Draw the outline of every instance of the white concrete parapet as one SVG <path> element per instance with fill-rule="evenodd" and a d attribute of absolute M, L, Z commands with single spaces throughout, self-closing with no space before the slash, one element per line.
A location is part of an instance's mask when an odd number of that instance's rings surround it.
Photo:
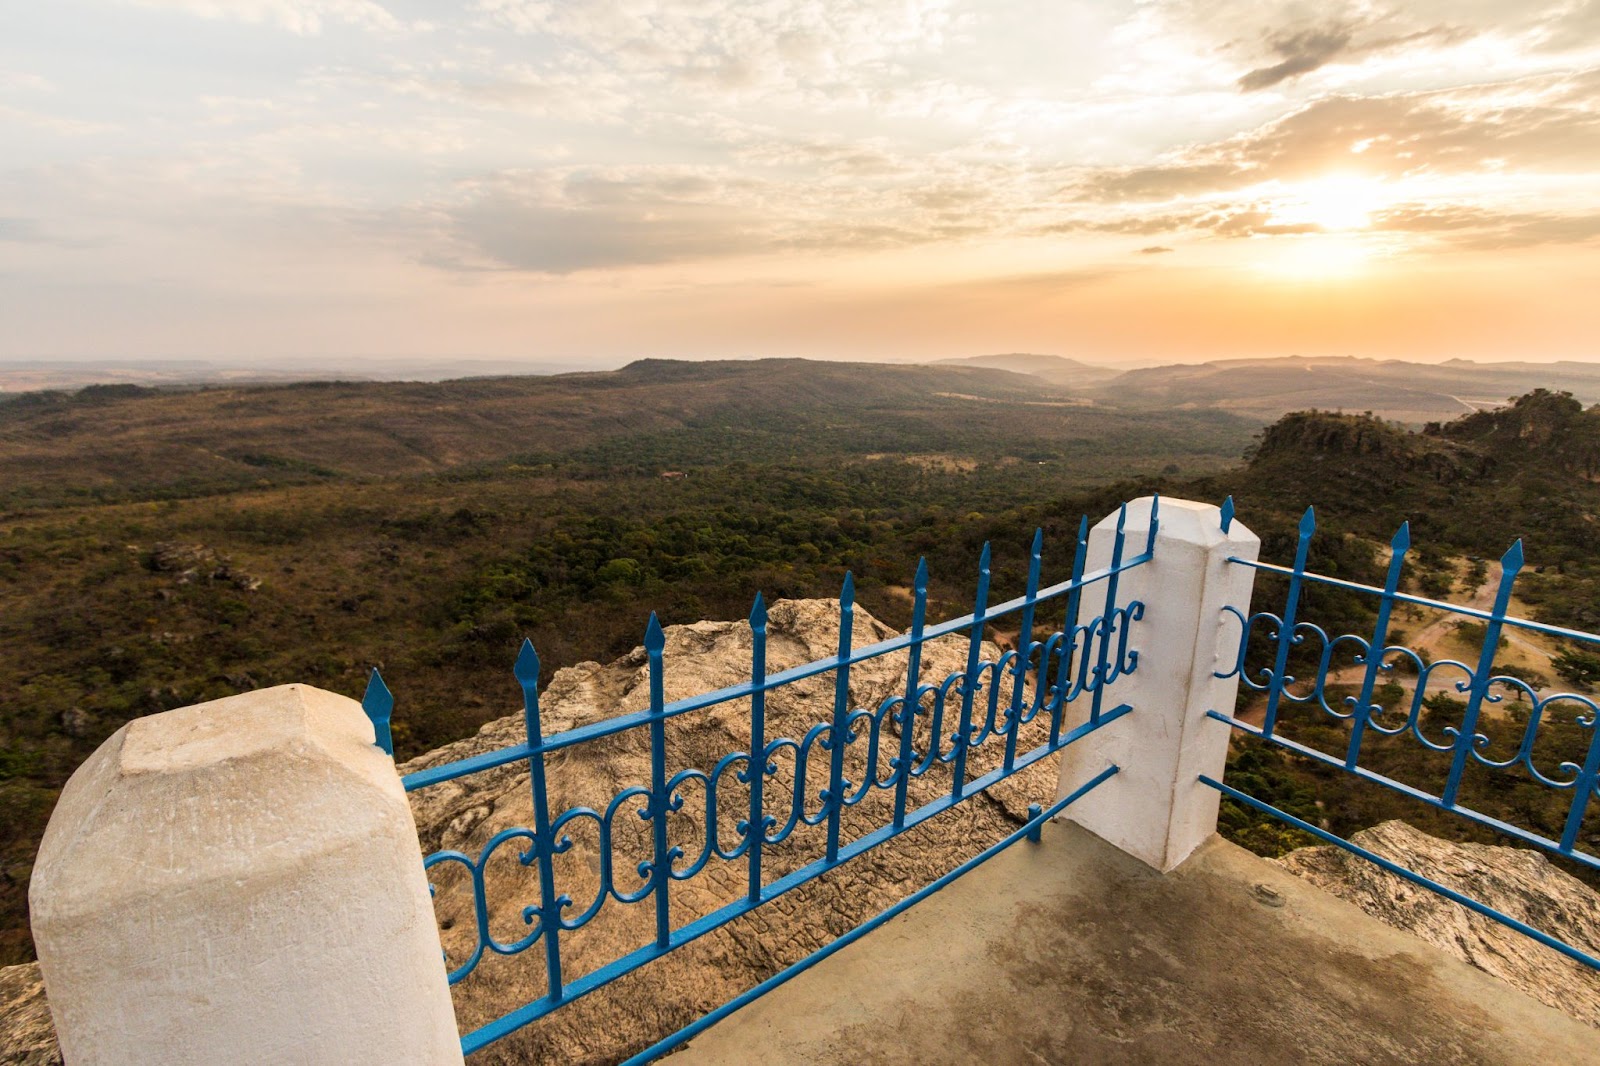
<path fill-rule="evenodd" d="M 1231 730 L 1226 724 L 1204 717 L 1209 709 L 1232 714 L 1238 678 L 1217 679 L 1213 673 L 1233 663 L 1239 637 L 1239 623 L 1222 612 L 1229 605 L 1247 614 L 1255 569 L 1226 562 L 1228 556 L 1256 560 L 1260 539 L 1235 519 L 1225 535 L 1216 506 L 1162 498 L 1152 561 L 1121 573 L 1116 604 L 1144 603 L 1143 619 L 1133 625 L 1131 647 L 1139 651 L 1138 667 L 1106 690 L 1104 709 L 1126 702 L 1133 711 L 1063 750 L 1059 794 L 1064 796 L 1112 763 L 1121 767 L 1116 776 L 1071 806 L 1064 816 L 1163 873 L 1174 868 L 1215 832 L 1220 795 L 1197 781 L 1201 773 L 1222 780 Z M 1118 516 L 1115 512 L 1098 523 L 1091 532 L 1086 559 L 1086 573 L 1110 566 Z M 1125 559 L 1144 551 L 1153 500 L 1147 497 L 1127 503 Z M 1080 619 L 1089 620 L 1103 613 L 1107 585 L 1103 581 L 1084 590 Z M 1068 707 L 1067 723 L 1073 727 L 1088 720 L 1090 699 L 1086 694 Z"/>
<path fill-rule="evenodd" d="M 108 1063 L 213 1066 L 250 1063 L 398 1066 L 463 1062 L 413 817 L 391 759 L 373 744 L 373 728 L 357 702 L 301 684 L 267 689 L 135 720 L 107 740 L 67 783 L 43 838 L 30 889 L 33 933 L 64 1058 L 74 1066 Z"/>

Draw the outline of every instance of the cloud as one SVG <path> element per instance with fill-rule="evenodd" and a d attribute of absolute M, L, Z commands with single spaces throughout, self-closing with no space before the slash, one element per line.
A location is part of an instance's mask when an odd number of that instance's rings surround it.
<path fill-rule="evenodd" d="M 436 259 L 435 264 L 461 269 L 510 269 L 556 274 L 786 251 L 830 252 L 901 247 L 988 233 L 993 205 L 972 206 L 974 193 L 901 187 L 873 190 L 856 186 L 784 181 L 741 174 L 723 168 L 625 167 L 501 174 L 473 185 L 464 202 L 449 212 L 452 233 L 463 249 L 457 257 Z"/>
<path fill-rule="evenodd" d="M 52 92 L 56 89 L 55 84 L 45 77 L 27 71 L 0 69 L 0 91 L 11 91 L 35 93 Z"/>
<path fill-rule="evenodd" d="M 763 217 L 736 203 L 735 191 L 712 173 L 688 168 L 631 168 L 620 170 L 588 168 L 565 172 L 506 173 L 475 185 L 466 203 L 450 212 L 452 233 L 469 251 L 459 263 L 553 274 L 731 255 L 758 250 L 771 240 Z"/>
<path fill-rule="evenodd" d="M 1352 41 L 1351 29 L 1330 27 L 1275 35 L 1268 40 L 1272 50 L 1281 57 L 1279 62 L 1250 71 L 1241 77 L 1237 83 L 1242 91 L 1257 91 L 1320 68 L 1349 49 Z"/>
<path fill-rule="evenodd" d="M 1170 247 L 1156 245 L 1154 246 L 1147 246 L 1139 249 L 1137 254 L 1144 255 L 1156 255 L 1172 253 L 1175 250 Z"/>
<path fill-rule="evenodd" d="M 308 83 L 326 87 L 378 88 L 399 95 L 470 110 L 509 111 L 529 116 L 570 121 L 614 123 L 636 110 L 636 102 L 619 76 L 602 68 L 562 69 L 540 69 L 524 63 L 486 64 L 467 70 L 460 64 L 435 61 L 424 63 L 395 63 L 382 72 L 345 67 L 321 71 L 308 79 Z"/>
<path fill-rule="evenodd" d="M 0 124 L 10 123 L 25 126 L 63 136 L 84 137 L 105 133 L 114 128 L 110 125 L 54 114 L 0 104 Z"/>
<path fill-rule="evenodd" d="M 1503 250 L 1541 245 L 1583 243 L 1600 236 L 1600 214 L 1589 213 L 1569 215 L 1533 212 L 1501 212 L 1474 206 L 1436 206 L 1407 204 L 1381 212 L 1373 219 L 1373 229 L 1384 231 L 1438 236 L 1454 246 L 1476 250 Z"/>
<path fill-rule="evenodd" d="M 606 67 L 642 84 L 651 83 L 688 94 L 724 98 L 778 98 L 812 107 L 842 102 L 865 104 L 885 85 L 905 76 L 893 63 L 912 54 L 937 55 L 944 49 L 954 19 L 953 0 L 914 0 L 884 5 L 851 0 L 793 0 L 759 5 L 742 0 L 713 0 L 691 5 L 640 4 L 622 0 L 588 0 L 582 3 L 550 3 L 546 0 L 478 0 L 477 9 L 491 24 L 559 43 L 565 53 L 602 61 Z"/>
<path fill-rule="evenodd" d="M 1363 23 L 1354 21 L 1334 22 L 1318 27 L 1277 30 L 1264 35 L 1268 50 L 1279 59 L 1276 63 L 1250 70 L 1237 80 L 1240 91 L 1249 92 L 1264 90 L 1336 62 L 1349 63 L 1373 55 L 1421 43 L 1454 44 L 1476 35 L 1474 31 L 1460 27 L 1436 26 L 1401 32 L 1384 33 L 1383 29 L 1397 16 L 1391 15 Z"/>
<path fill-rule="evenodd" d="M 254 24 L 271 24 L 297 35 L 312 36 L 320 34 L 328 21 L 391 32 L 402 28 L 401 22 L 375 0 L 124 0 L 139 6 L 177 11 L 208 19 L 231 19 Z"/>
<path fill-rule="evenodd" d="M 1202 220 L 1201 225 L 1222 237 L 1302 235 L 1323 232 L 1323 227 L 1315 223 L 1274 223 L 1270 211 L 1256 209 L 1218 212 Z"/>
<path fill-rule="evenodd" d="M 1099 202 L 1160 201 L 1233 192 L 1268 181 L 1299 181 L 1344 171 L 1389 179 L 1426 174 L 1467 174 L 1477 172 L 1584 172 L 1600 164 L 1600 72 L 1588 71 L 1569 77 L 1531 79 L 1519 84 L 1373 96 L 1328 96 L 1258 128 L 1224 140 L 1190 146 L 1153 165 L 1089 170 L 1077 182 L 1075 196 Z"/>
<path fill-rule="evenodd" d="M 36 243 L 44 240 L 41 229 L 36 220 L 31 219 L 0 216 L 0 242 L 27 243 Z"/>

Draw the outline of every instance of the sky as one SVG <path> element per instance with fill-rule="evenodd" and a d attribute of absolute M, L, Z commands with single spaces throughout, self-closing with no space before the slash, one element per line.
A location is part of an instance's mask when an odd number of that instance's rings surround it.
<path fill-rule="evenodd" d="M 276 361 L 479 357 L 612 367 L 637 357 L 923 359 L 1028 350 L 1121 365 L 1289 354 L 1422 359 L 1600 359 L 1600 2 L 1472 0 L 1396 4 L 1262 0 L 902 0 L 462 0 L 0 0 L 0 359 L 205 358 L 268 366 Z"/>

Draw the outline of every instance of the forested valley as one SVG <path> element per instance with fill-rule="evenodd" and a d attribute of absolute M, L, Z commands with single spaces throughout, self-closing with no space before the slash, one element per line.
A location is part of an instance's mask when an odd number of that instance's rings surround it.
<path fill-rule="evenodd" d="M 648 361 L 612 373 L 408 384 L 339 383 L 181 390 L 120 387 L 19 395 L 0 404 L 0 955 L 0 965 L 29 959 L 25 893 L 34 850 L 61 784 L 98 744 L 132 717 L 271 685 L 301 681 L 358 697 L 375 666 L 396 692 L 395 745 L 402 759 L 461 736 L 519 706 L 510 665 L 520 639 L 534 640 L 547 674 L 581 660 L 609 660 L 638 644 L 652 609 L 667 624 L 745 616 L 753 597 L 832 597 L 851 570 L 865 608 L 896 627 L 909 624 L 908 584 L 920 557 L 928 558 L 936 617 L 968 609 L 981 545 L 992 542 L 996 593 L 1020 593 L 1033 529 L 1044 528 L 1046 578 L 1067 575 L 1080 515 L 1096 520 L 1124 499 L 1153 492 L 1217 502 L 1232 494 L 1241 519 L 1263 536 L 1263 558 L 1287 563 L 1303 508 L 1317 506 L 1314 570 L 1381 585 L 1389 536 L 1408 518 L 1416 546 L 1406 588 L 1458 601 L 1494 578 L 1500 552 L 1521 536 L 1529 563 L 1516 606 L 1552 624 L 1599 630 L 1600 413 L 1559 392 L 1533 391 L 1506 407 L 1414 429 L 1359 413 L 1295 412 L 1269 425 L 1215 409 L 1159 410 L 1085 402 L 1034 377 L 991 369 L 799 363 L 687 364 Z M 1397 815 L 1456 838 L 1480 832 L 1242 741 L 1234 767 L 1265 798 L 1343 833 Z M 1594 647 L 1560 645 L 1524 668 L 1547 684 L 1592 691 L 1600 672 Z M 1371 630 L 1372 601 L 1329 589 L 1308 597 L 1306 609 L 1333 632 Z M 1230 808 L 1225 832 L 1267 855 L 1301 843 L 1295 835 Z M 1484 811 L 1537 803 L 1525 789 L 1472 796 Z M 1415 757 L 1398 736 L 1378 746 L 1401 774 Z M 1281 595 L 1269 577 L 1257 584 L 1259 604 Z"/>

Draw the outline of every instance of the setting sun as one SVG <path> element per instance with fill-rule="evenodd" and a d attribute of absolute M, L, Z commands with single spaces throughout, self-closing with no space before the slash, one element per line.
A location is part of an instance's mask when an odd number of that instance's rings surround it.
<path fill-rule="evenodd" d="M 1372 214 L 1383 206 L 1388 199 L 1381 182 L 1361 176 L 1340 175 L 1317 179 L 1284 187 L 1280 196 L 1274 198 L 1270 220 L 1274 224 L 1288 226 L 1314 226 L 1329 233 L 1365 229 L 1370 223 Z"/>
<path fill-rule="evenodd" d="M 1436 359 L 1529 357 L 1532 328 L 1547 359 L 1593 359 L 1600 305 L 1587 298 L 1600 274 L 1600 38 L 1578 5 L 1456 5 L 1449 16 L 1404 5 L 1340 5 L 1131 0 L 1086 4 L 802 0 L 561 4 L 522 0 L 432 6 L 417 0 L 68 0 L 17 6 L 0 44 L 0 359 L 218 359 L 245 367 L 474 356 L 595 370 L 651 357 L 947 358 L 985 351 L 1063 351 L 1120 365 L 1313 352 Z M 1369 308 L 1337 339 L 1323 320 L 1287 319 L 1262 330 L 1258 301 L 1316 287 Z M 1121 303 L 1161 312 L 1132 325 Z"/>

